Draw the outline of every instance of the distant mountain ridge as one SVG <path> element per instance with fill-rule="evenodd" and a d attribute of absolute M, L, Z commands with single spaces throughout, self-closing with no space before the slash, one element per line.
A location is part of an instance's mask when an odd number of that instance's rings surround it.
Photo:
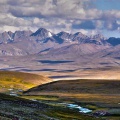
<path fill-rule="evenodd" d="M 74 34 L 68 33 L 63 31 L 56 34 L 53 33 L 44 28 L 40 28 L 35 32 L 33 32 L 29 30 L 27 31 L 15 31 L 14 33 L 10 31 L 6 32 L 6 31 L 0 34 L 0 55 L 3 56 L 22 56 L 31 54 L 35 54 L 39 53 L 46 54 L 46 49 L 48 53 L 55 50 L 56 51 L 70 52 L 72 53 L 77 52 L 81 52 L 81 50 L 83 54 L 85 54 L 97 52 L 101 50 L 109 48 L 112 46 L 116 46 L 120 44 L 120 40 L 117 38 L 110 38 L 108 39 L 99 34 L 98 34 L 94 36 L 87 36 L 83 34 L 80 32 L 78 32 Z M 58 53 L 59 55 L 59 52 Z"/>

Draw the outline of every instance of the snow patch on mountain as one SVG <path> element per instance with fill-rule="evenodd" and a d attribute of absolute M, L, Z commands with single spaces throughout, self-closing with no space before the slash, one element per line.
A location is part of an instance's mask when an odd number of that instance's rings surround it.
<path fill-rule="evenodd" d="M 52 36 L 51 32 L 48 32 L 48 37 L 52 37 Z"/>
<path fill-rule="evenodd" d="M 9 36 L 11 35 L 7 34 L 9 38 L 9 39 L 13 41 L 13 39 Z"/>

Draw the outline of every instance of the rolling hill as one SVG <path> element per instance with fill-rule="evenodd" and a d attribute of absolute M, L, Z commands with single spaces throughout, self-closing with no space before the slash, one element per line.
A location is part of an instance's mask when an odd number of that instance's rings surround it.
<path fill-rule="evenodd" d="M 52 80 L 48 78 L 41 75 L 32 74 L 28 73 L 19 72 L 7 71 L 0 71 L 0 90 L 1 92 L 6 91 L 8 91 L 10 89 L 20 89 L 24 90 L 28 89 L 37 85 L 43 84 L 51 81 Z"/>

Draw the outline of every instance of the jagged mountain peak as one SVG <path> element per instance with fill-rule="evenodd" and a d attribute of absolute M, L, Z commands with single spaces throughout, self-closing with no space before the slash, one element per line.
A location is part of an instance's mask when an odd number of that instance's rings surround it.
<path fill-rule="evenodd" d="M 73 34 L 77 36 L 84 35 L 84 34 L 80 32 L 76 32 L 78 33 Z"/>
<path fill-rule="evenodd" d="M 6 32 L 10 35 L 12 35 L 14 33 L 10 31 Z"/>
<path fill-rule="evenodd" d="M 48 30 L 44 28 L 40 28 L 36 31 L 37 33 L 42 32 L 48 32 Z"/>
<path fill-rule="evenodd" d="M 33 36 L 41 36 L 45 38 L 46 37 L 52 37 L 53 33 L 52 33 L 46 29 L 44 28 L 39 28 L 37 31 L 30 35 Z"/>
<path fill-rule="evenodd" d="M 59 32 L 57 35 L 69 34 L 70 34 L 70 33 L 63 31 Z"/>
<path fill-rule="evenodd" d="M 105 40 L 106 38 L 101 34 L 97 34 L 90 37 L 93 39 Z"/>
<path fill-rule="evenodd" d="M 68 32 L 63 31 L 57 34 L 57 36 L 61 39 L 62 39 L 63 42 L 72 42 L 73 36 L 74 38 L 73 34 L 68 33 Z"/>
<path fill-rule="evenodd" d="M 20 40 L 20 41 L 24 39 L 28 39 L 28 38 L 32 33 L 33 32 L 29 30 L 26 30 L 22 31 L 16 31 L 13 35 L 13 37 L 15 41 L 19 41 Z M 20 38 L 21 38 L 22 39 L 20 39 Z"/>
<path fill-rule="evenodd" d="M 107 39 L 107 42 L 113 46 L 115 46 L 120 45 L 120 38 L 110 37 L 111 38 Z"/>
<path fill-rule="evenodd" d="M 40 28 L 30 36 L 37 36 L 45 34 L 48 34 L 48 30 L 47 30 L 44 28 Z"/>
<path fill-rule="evenodd" d="M 90 38 L 86 35 L 80 32 L 78 32 L 74 34 L 75 38 L 77 37 L 78 39 L 78 37 L 83 39 L 87 39 Z"/>

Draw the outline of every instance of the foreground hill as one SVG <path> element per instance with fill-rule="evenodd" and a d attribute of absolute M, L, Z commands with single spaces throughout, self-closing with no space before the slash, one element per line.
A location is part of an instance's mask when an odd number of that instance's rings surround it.
<path fill-rule="evenodd" d="M 79 80 L 65 80 L 57 81 L 53 82 L 38 86 L 28 90 L 29 91 L 23 92 L 27 95 L 46 95 L 50 95 L 66 96 L 77 98 L 79 99 L 80 98 L 81 100 L 84 99 L 88 101 L 95 101 L 97 100 L 102 102 L 103 101 L 116 103 L 119 102 L 120 98 L 120 97 L 116 95 L 118 95 L 120 90 L 120 81 L 110 80 L 94 80 L 90 79 L 88 80 L 83 79 Z M 91 96 L 91 99 L 88 98 Z M 105 96 L 104 97 L 100 97 L 103 96 Z M 106 98 L 103 98 L 105 97 L 106 95 Z"/>
<path fill-rule="evenodd" d="M 53 93 L 70 94 L 68 93 L 73 94 L 107 94 L 105 95 L 109 94 L 113 95 L 118 94 L 120 94 L 120 90 L 119 85 L 120 87 L 120 81 L 116 80 L 118 81 L 112 80 L 89 80 L 91 79 L 87 80 L 82 79 L 80 80 L 65 80 L 57 81 L 53 82 L 38 86 L 28 90 L 28 91 L 25 92 L 25 94 L 32 95 L 38 95 L 44 93 L 48 94 Z M 112 90 L 111 88 L 112 86 Z"/>
<path fill-rule="evenodd" d="M 7 71 L 0 71 L 0 91 L 5 91 L 9 89 L 20 89 L 25 90 L 29 88 L 33 87 L 40 84 L 46 83 L 51 81 L 50 79 L 41 75 L 32 74 L 28 73 L 19 72 Z"/>

